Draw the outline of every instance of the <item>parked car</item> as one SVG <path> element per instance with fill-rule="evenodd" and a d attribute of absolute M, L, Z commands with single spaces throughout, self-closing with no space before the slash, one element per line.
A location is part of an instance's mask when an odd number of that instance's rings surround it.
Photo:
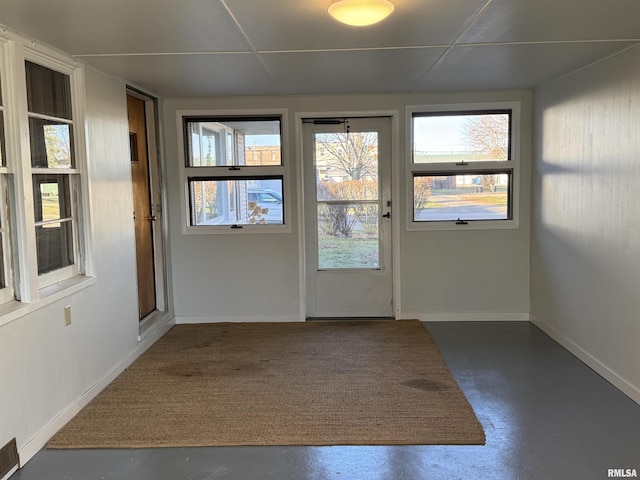
<path fill-rule="evenodd" d="M 497 189 L 494 180 L 493 175 L 483 175 L 473 178 L 473 184 L 476 185 L 476 192 L 483 192 L 486 188 L 491 192 L 495 192 Z"/>
<path fill-rule="evenodd" d="M 281 193 L 274 190 L 259 188 L 248 188 L 248 202 L 250 203 L 255 202 L 261 209 L 265 209 L 268 211 L 263 216 L 267 223 L 282 224 L 284 219 L 283 216 L 283 201 Z"/>

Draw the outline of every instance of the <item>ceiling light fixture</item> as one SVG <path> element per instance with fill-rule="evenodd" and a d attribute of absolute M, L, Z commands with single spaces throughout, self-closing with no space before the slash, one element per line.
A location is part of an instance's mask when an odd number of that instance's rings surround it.
<path fill-rule="evenodd" d="M 328 12 L 332 17 L 341 22 L 349 25 L 358 26 L 367 26 L 381 21 L 391 14 L 394 9 L 394 4 L 388 0 L 339 0 L 334 2 L 328 7 Z"/>

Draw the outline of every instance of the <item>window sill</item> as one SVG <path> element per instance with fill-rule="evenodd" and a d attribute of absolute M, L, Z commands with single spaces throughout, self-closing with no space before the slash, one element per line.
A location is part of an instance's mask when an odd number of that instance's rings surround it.
<path fill-rule="evenodd" d="M 407 223 L 406 230 L 411 232 L 432 231 L 458 231 L 481 230 L 500 230 L 519 229 L 519 224 L 517 220 L 465 220 L 465 224 L 459 224 L 453 220 L 451 221 L 417 222 L 409 221 Z"/>
<path fill-rule="evenodd" d="M 0 327 L 64 298 L 95 284 L 98 278 L 78 275 L 71 278 L 46 287 L 40 290 L 40 298 L 36 301 L 32 303 L 25 303 L 13 300 L 0 305 Z"/>
<path fill-rule="evenodd" d="M 234 235 L 243 234 L 266 234 L 287 233 L 291 233 L 291 224 L 277 225 L 276 224 L 270 225 L 250 225 L 244 225 L 240 228 L 234 228 L 230 225 L 212 225 L 190 226 L 183 227 L 183 235 L 198 235 L 202 234 L 206 235 L 215 234 L 230 234 Z"/>

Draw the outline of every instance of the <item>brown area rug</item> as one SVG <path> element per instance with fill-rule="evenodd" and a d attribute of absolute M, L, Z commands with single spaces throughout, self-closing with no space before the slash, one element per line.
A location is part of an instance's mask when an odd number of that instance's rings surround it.
<path fill-rule="evenodd" d="M 484 432 L 468 402 L 452 377 L 431 336 L 419 321 L 333 321 L 325 322 L 177 325 L 149 349 L 52 438 L 48 448 L 127 448 L 248 445 L 326 445 L 485 444 Z"/>

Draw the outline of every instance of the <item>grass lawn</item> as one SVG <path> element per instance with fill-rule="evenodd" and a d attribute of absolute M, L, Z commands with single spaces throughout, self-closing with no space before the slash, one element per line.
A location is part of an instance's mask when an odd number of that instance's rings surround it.
<path fill-rule="evenodd" d="M 471 202 L 475 204 L 487 205 L 504 206 L 508 204 L 508 198 L 506 192 L 485 192 L 481 193 L 461 195 L 460 194 L 459 199 L 463 201 L 467 201 Z"/>
<path fill-rule="evenodd" d="M 46 197 L 42 199 L 42 220 L 46 221 L 51 220 L 59 219 L 61 214 L 60 210 L 60 206 L 58 196 L 54 197 Z"/>
<path fill-rule="evenodd" d="M 361 236 L 354 236 L 349 238 L 337 237 L 329 235 L 320 234 L 318 238 L 318 267 L 322 269 L 345 268 L 379 268 L 379 245 L 377 237 Z"/>

